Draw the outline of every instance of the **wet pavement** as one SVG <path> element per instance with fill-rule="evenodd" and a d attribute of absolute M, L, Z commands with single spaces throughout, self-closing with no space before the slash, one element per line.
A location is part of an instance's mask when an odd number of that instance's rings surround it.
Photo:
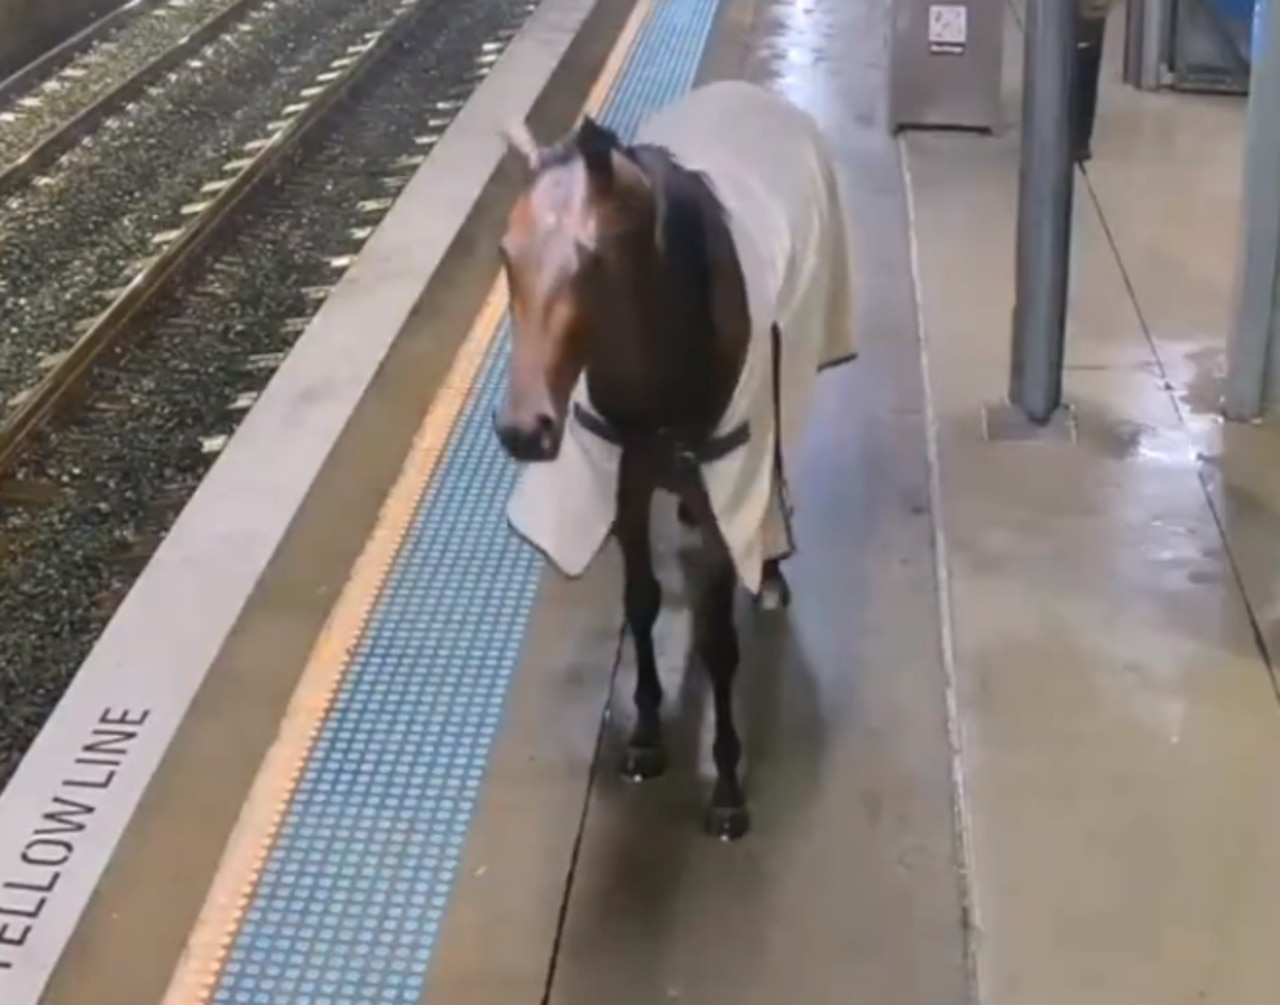
<path fill-rule="evenodd" d="M 553 1005 L 800 1005 L 1147 1005 L 1271 1005 L 1280 982 L 1279 802 L 1280 716 L 1262 641 L 1275 640 L 1280 440 L 1272 428 L 1222 425 L 1217 416 L 1235 247 L 1242 107 L 1228 100 L 1137 94 L 1119 85 L 1120 31 L 1112 31 L 1093 160 L 1077 187 L 1066 384 L 1075 436 L 1029 443 L 988 419 L 1007 382 L 1019 137 L 913 134 L 900 144 L 884 128 L 888 0 L 728 0 L 707 75 L 747 75 L 767 82 L 818 116 L 837 152 L 857 264 L 859 360 L 822 376 L 807 434 L 790 462 L 800 549 L 787 568 L 796 599 L 786 617 L 745 615 L 740 702 L 754 830 L 735 846 L 708 841 L 696 826 L 709 779 L 710 712 L 702 672 L 690 662 L 683 540 L 667 507 L 655 537 L 665 605 L 656 632 L 672 766 L 661 782 L 625 786 L 614 769 L 631 718 L 633 673 L 627 644 L 601 731 L 619 645 L 620 566 L 611 550 L 579 581 L 543 577 L 429 971 L 429 1000 L 481 1005 L 540 1000 Z M 175 957 L 199 895 L 149 873 L 192 850 L 176 833 L 203 817 L 161 812 L 192 798 L 188 774 L 233 753 L 246 788 L 254 760 L 237 735 L 250 708 L 265 747 L 293 684 L 284 669 L 308 649 L 329 606 L 315 586 L 346 575 L 341 555 L 319 563 L 307 541 L 363 534 L 337 490 L 275 568 L 274 593 L 251 615 L 167 774 L 158 776 L 151 814 L 100 897 L 94 932 L 137 943 L 146 925 L 119 926 L 116 905 L 158 917 L 127 880 L 146 874 L 154 904 L 169 903 Z M 381 492 L 353 435 L 331 478 L 363 491 L 370 522 Z M 1005 111 L 1017 114 L 1020 38 L 1008 20 Z M 413 384 L 424 363 L 411 355 L 383 372 Z M 85 935 L 70 956 L 102 954 L 111 943 Z M 60 1000 L 78 1000 L 75 967 L 64 969 Z M 228 830 L 243 795 L 220 788 Z M 201 861 L 212 872 L 217 839 L 205 835 Z M 401 340 L 399 353 L 426 353 L 421 338 Z"/>
<path fill-rule="evenodd" d="M 1280 754 L 1280 717 L 1261 636 L 1274 645 L 1280 439 L 1273 428 L 1225 426 L 1217 416 L 1236 249 L 1243 107 L 1238 101 L 1133 92 L 1120 85 L 1121 17 L 1110 34 L 1094 159 L 1077 185 L 1066 393 L 1078 416 L 1075 443 L 984 439 L 983 408 L 1001 398 L 1007 375 L 1018 137 L 912 136 L 906 143 L 919 260 L 921 300 L 938 437 L 942 517 L 972 856 L 980 998 L 987 1005 L 1185 1001 L 1259 1005 L 1274 1000 L 1280 969 L 1270 935 L 1280 924 L 1280 810 L 1273 768 Z M 1021 40 L 1010 19 L 1007 108 L 1016 109 Z"/>

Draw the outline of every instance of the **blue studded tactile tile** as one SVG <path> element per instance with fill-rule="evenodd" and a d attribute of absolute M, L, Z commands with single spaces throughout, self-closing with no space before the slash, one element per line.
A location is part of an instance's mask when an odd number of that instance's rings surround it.
<path fill-rule="evenodd" d="M 503 385 L 510 332 L 504 324 L 392 568 L 312 752 L 213 993 L 214 1005 L 417 1005 L 532 607 L 540 559 L 507 529 L 504 508 L 517 472 L 494 442 L 489 418 Z M 719 0 L 657 0 L 600 118 L 629 137 L 645 114 L 691 88 Z"/>

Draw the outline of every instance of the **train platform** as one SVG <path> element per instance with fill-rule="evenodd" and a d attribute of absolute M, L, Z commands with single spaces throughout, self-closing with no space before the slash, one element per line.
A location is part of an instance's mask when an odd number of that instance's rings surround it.
<path fill-rule="evenodd" d="M 986 1002 L 1273 1001 L 1280 968 L 1268 936 L 1280 926 L 1280 805 L 1270 764 L 1280 751 L 1274 671 L 1280 442 L 1274 427 L 1223 423 L 1220 412 L 1240 224 L 1244 107 L 1237 99 L 1139 92 L 1120 85 L 1124 19 L 1117 10 L 1109 33 L 1093 160 L 1076 177 L 1065 387 L 1072 413 L 1035 437 L 998 407 L 1007 380 L 1018 154 L 1014 131 L 992 139 L 915 134 L 903 144 L 937 464 L 936 496 L 962 763 L 979 990 Z M 1016 116 L 1020 59 L 1008 66 L 1006 107 Z M 1007 19 L 1006 52 L 1021 53 L 1016 18 Z"/>
<path fill-rule="evenodd" d="M 1280 642 L 1274 597 L 1280 554 L 1280 440 L 1272 427 L 1224 425 L 1217 416 L 1237 228 L 1243 107 L 1232 100 L 1141 94 L 1119 85 L 1120 31 L 1111 32 L 1093 161 L 1078 175 L 1065 419 L 1034 434 L 1000 408 L 1008 365 L 1018 135 L 888 135 L 884 122 L 886 0 L 544 0 L 410 183 L 219 458 L 0 797 L 0 1001 L 5 1005 L 471 1005 L 844 1004 L 1123 1005 L 1169 1001 L 1271 1005 L 1280 976 L 1272 933 L 1280 928 L 1280 718 L 1269 656 Z M 587 109 L 621 131 L 697 82 L 727 75 L 762 79 L 817 115 L 838 152 L 860 285 L 859 360 L 822 376 L 811 426 L 792 463 L 799 549 L 787 566 L 796 601 L 784 618 L 745 618 L 740 692 L 754 830 L 738 844 L 711 842 L 697 826 L 708 774 L 707 698 L 689 649 L 674 512 L 659 512 L 664 608 L 658 631 L 673 762 L 665 779 L 631 787 L 614 770 L 632 703 L 618 558 L 608 550 L 580 581 L 562 580 L 508 530 L 503 511 L 516 474 L 491 433 L 506 337 L 494 242 L 514 189 L 498 131 L 520 115 L 551 136 Z M 1017 115 L 1020 39 L 1008 17 L 1006 108 Z"/>

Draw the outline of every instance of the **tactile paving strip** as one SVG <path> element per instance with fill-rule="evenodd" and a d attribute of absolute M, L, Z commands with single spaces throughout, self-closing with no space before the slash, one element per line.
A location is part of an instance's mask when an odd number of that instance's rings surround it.
<path fill-rule="evenodd" d="M 541 558 L 506 529 L 505 506 L 517 472 L 494 442 L 489 417 L 503 386 L 510 334 L 504 323 L 386 579 L 320 729 L 230 945 L 211 999 L 219 1005 L 416 1005 L 421 999 L 427 970 L 532 607 Z M 623 136 L 631 136 L 644 115 L 691 88 L 719 0 L 656 0 L 600 116 Z"/>

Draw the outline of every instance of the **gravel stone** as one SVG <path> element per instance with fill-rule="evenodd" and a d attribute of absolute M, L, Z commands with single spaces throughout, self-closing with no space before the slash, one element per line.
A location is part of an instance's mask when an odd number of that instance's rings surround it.
<path fill-rule="evenodd" d="M 37 380 L 41 359 L 68 348 L 82 330 L 81 325 L 109 304 L 111 291 L 129 283 L 146 257 L 156 252 L 155 235 L 183 226 L 182 206 L 200 199 L 200 187 L 221 174 L 224 164 L 243 155 L 243 144 L 263 136 L 267 126 L 348 47 L 388 20 L 400 0 L 265 0 L 232 30 L 218 37 L 62 157 L 48 174 L 5 200 L 0 213 L 0 408 Z"/>
<path fill-rule="evenodd" d="M 329 118 L 279 181 L 244 208 L 228 233 L 146 317 L 127 349 L 94 370 L 83 407 L 47 429 L 13 476 L 29 495 L 47 497 L 41 504 L 0 507 L 0 786 L 7 780 L 131 584 L 215 458 L 203 445 L 233 433 L 246 412 L 235 401 L 265 388 L 277 357 L 287 352 L 342 272 L 333 261 L 356 253 L 382 213 L 361 210 L 360 202 L 395 195 L 410 178 L 409 158 L 428 154 L 444 128 L 437 102 L 466 100 L 536 6 L 534 0 L 434 0 L 433 4 Z M 303 44 L 295 31 L 281 45 Z"/>
<path fill-rule="evenodd" d="M 0 102 L 0 166 L 11 163 L 59 127 L 114 89 L 216 14 L 235 5 L 240 0 L 169 0 L 153 5 L 105 33 L 90 46 L 57 67 L 31 87 Z"/>

